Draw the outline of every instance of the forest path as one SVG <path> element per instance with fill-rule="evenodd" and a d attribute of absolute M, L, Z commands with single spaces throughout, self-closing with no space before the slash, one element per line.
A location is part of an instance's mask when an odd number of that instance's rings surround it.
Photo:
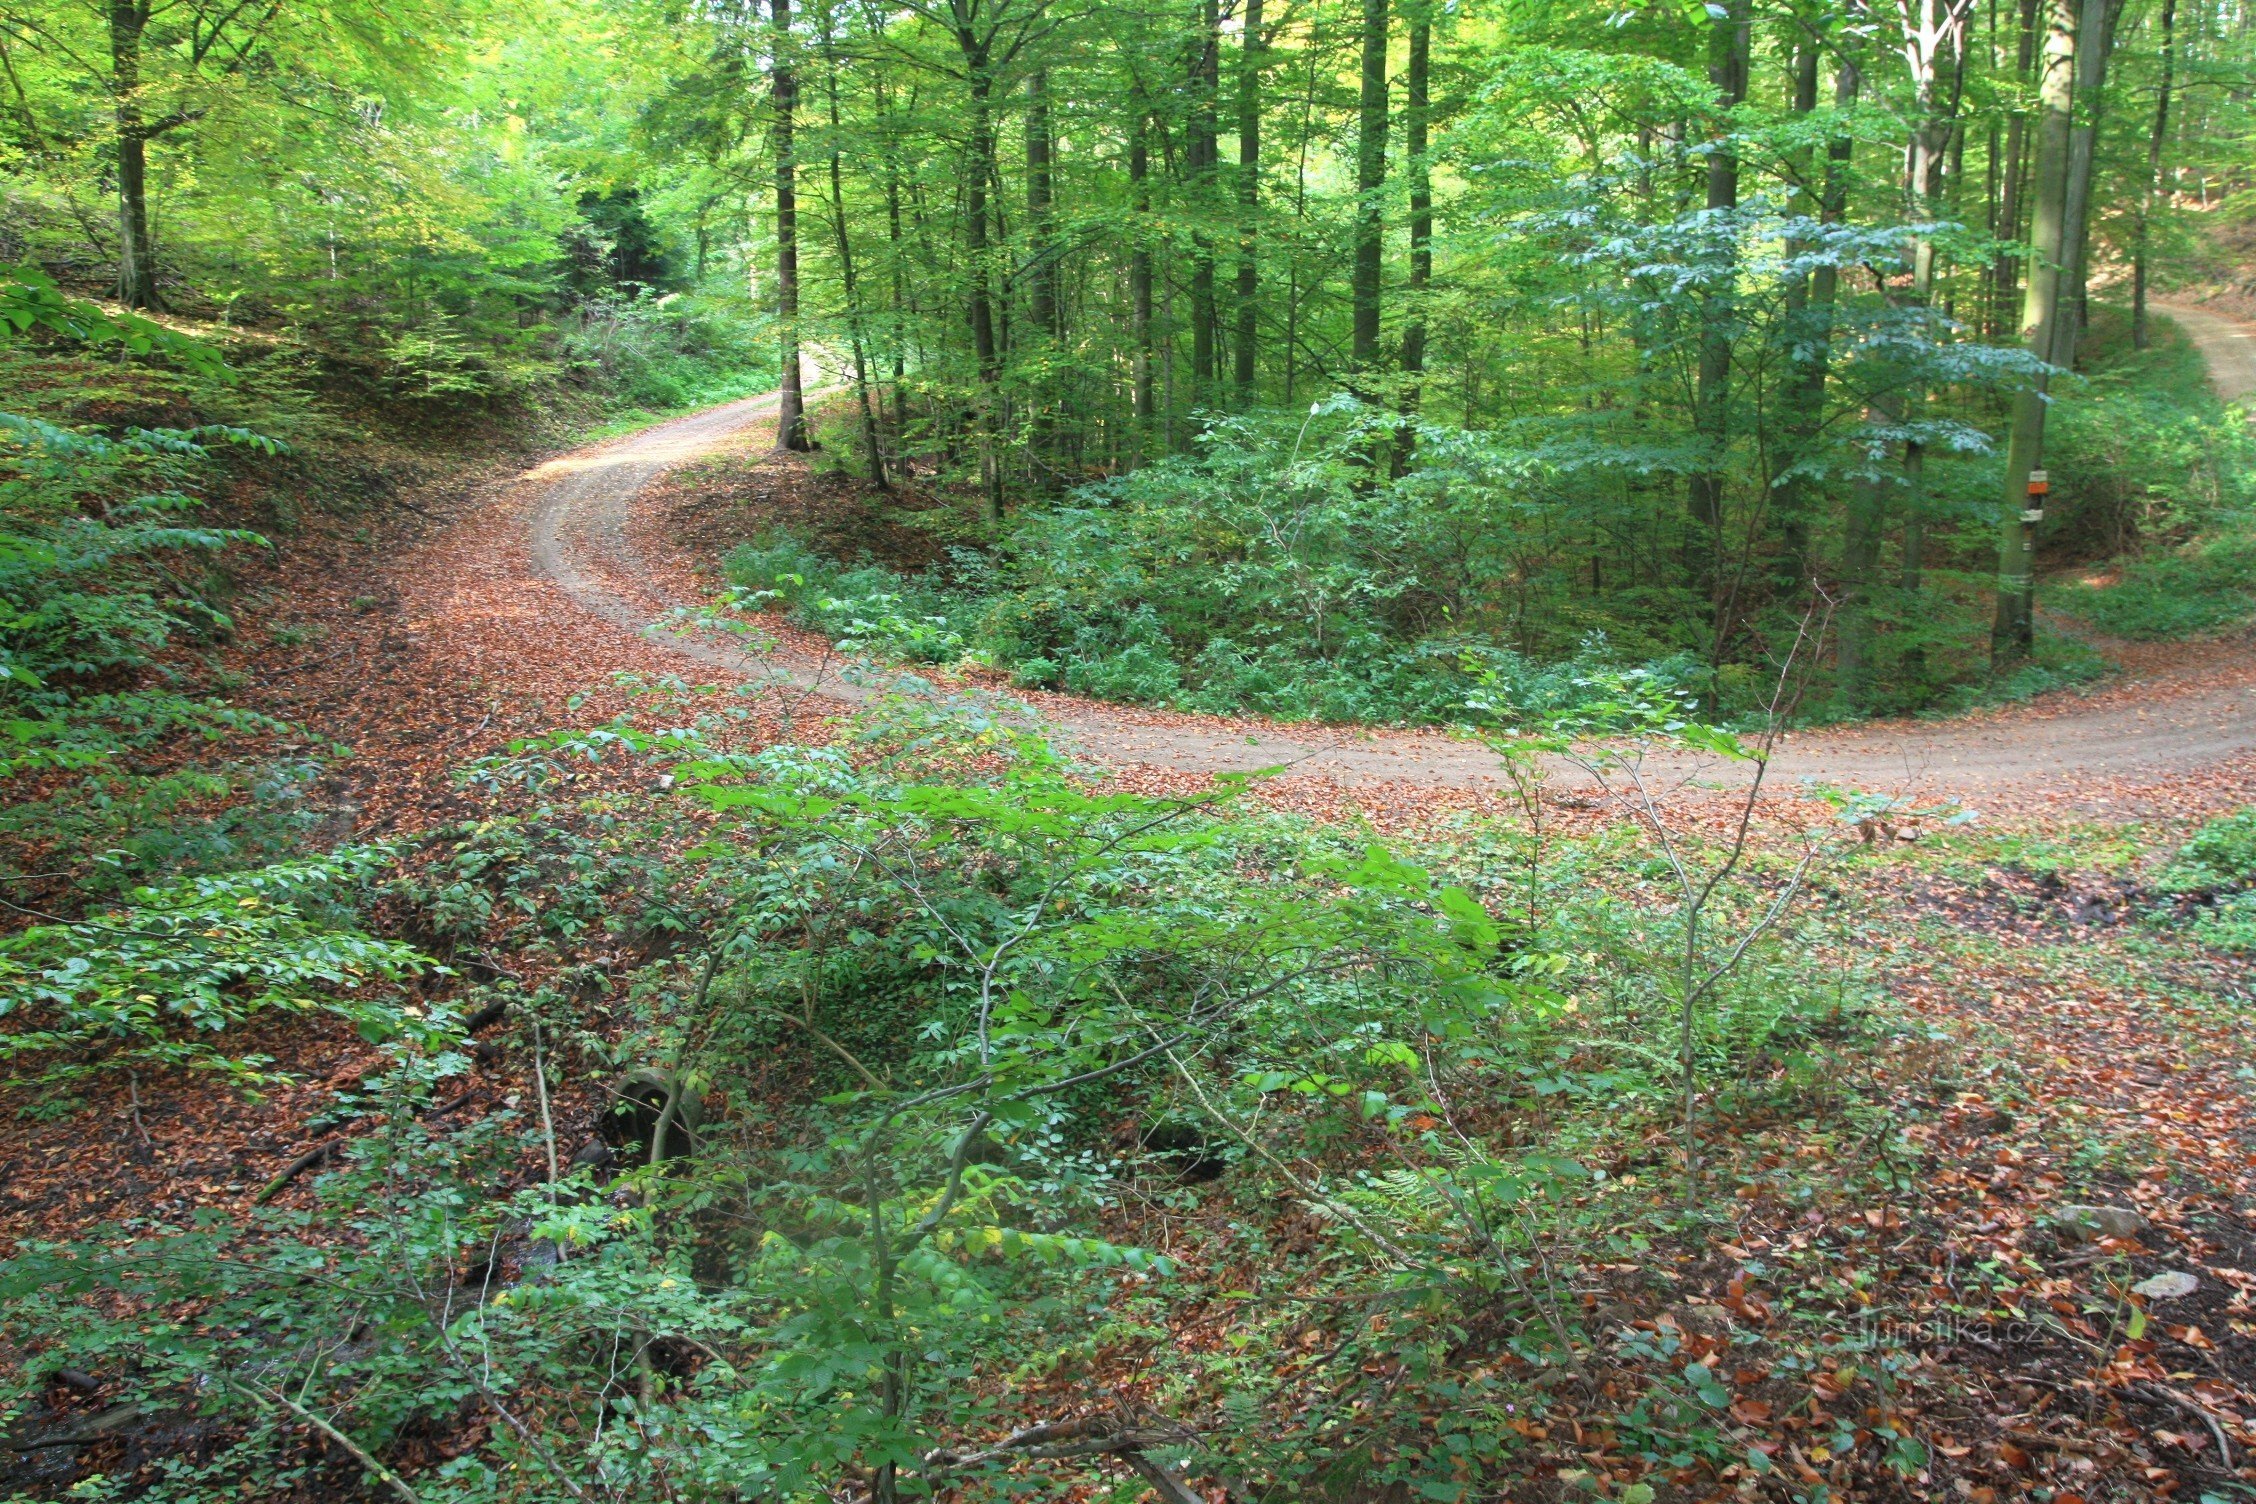
<path fill-rule="evenodd" d="M 2256 327 L 2197 304 L 2151 298 L 2149 308 L 2170 318 L 2193 340 L 2209 368 L 2212 384 L 2227 401 L 2244 402 L 2256 395 Z"/>
<path fill-rule="evenodd" d="M 2134 676 L 2090 694 L 2057 693 L 2014 708 L 1944 721 L 1896 721 L 1788 736 L 1771 764 L 1774 787 L 1810 780 L 1920 798 L 1953 796 L 1990 808 L 2028 804 L 2120 813 L 2155 807 L 2200 808 L 2256 789 L 2256 655 L 2245 640 L 2141 654 Z M 685 560 L 656 556 L 666 546 L 635 527 L 638 498 L 666 470 L 725 447 L 756 443 L 776 410 L 772 395 L 710 409 L 551 461 L 525 476 L 522 558 L 492 563 L 527 574 L 523 588 L 559 593 L 521 613 L 536 638 L 519 652 L 553 638 L 583 676 L 606 671 L 583 620 L 549 633 L 538 623 L 552 608 L 566 607 L 615 630 L 620 667 L 645 665 L 652 651 L 741 680 L 765 681 L 846 703 L 865 702 L 891 671 L 850 670 L 804 635 L 785 631 L 774 653 L 754 654 L 712 630 L 653 631 L 652 623 L 697 604 Z M 1338 785 L 1490 790 L 1506 785 L 1493 753 L 1440 732 L 1298 725 L 1175 713 L 1043 693 L 1010 696 L 1032 707 L 1051 737 L 1093 762 L 1121 770 L 1199 776 L 1289 765 L 1291 775 Z M 2209 313 L 2187 322 L 2228 383 L 2234 358 L 2256 363 L 2256 339 L 2246 327 Z M 1671 761 L 1660 770 L 1667 779 L 1733 780 L 1732 767 Z"/>

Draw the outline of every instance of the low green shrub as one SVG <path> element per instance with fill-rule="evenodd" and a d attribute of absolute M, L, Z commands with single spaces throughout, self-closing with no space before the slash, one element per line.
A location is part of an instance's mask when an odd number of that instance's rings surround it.
<path fill-rule="evenodd" d="M 2169 640 L 2228 631 L 2256 619 L 2256 532 L 2198 537 L 2178 547 L 2136 556 L 2124 562 L 2114 576 L 2084 576 L 2057 586 L 2050 592 L 2053 604 L 2106 634 L 2133 641 Z"/>
<path fill-rule="evenodd" d="M 392 858 L 386 847 L 355 847 L 315 858 L 136 889 L 122 906 L 73 921 L 43 923 L 0 938 L 0 1066 L 16 1067 L 41 1086 L 58 1086 L 103 1069 L 181 1067 L 210 1071 L 249 1087 L 265 1081 L 265 1057 L 235 1052 L 225 1033 L 267 1013 L 325 1011 L 347 1018 L 367 1039 L 386 1039 L 416 1025 L 416 1011 L 388 989 L 431 964 L 410 946 L 366 934 L 353 918 L 353 899 Z"/>
<path fill-rule="evenodd" d="M 1002 668 L 1023 688 L 1060 688 L 1105 699 L 1220 714 L 1259 713 L 1290 721 L 1445 724 L 1462 721 L 1477 689 L 1488 704 L 1532 717 L 1578 702 L 1590 675 L 1622 666 L 1603 633 L 1591 632 L 1564 658 L 1545 664 L 1463 634 L 1405 642 L 1357 619 L 1342 621 L 1322 654 L 1235 616 L 1204 631 L 1143 589 L 1144 571 L 1115 556 L 1070 579 L 1059 578 L 1060 557 L 1022 538 L 998 564 L 960 551 L 933 571 L 908 577 L 874 564 L 846 565 L 825 557 L 796 535 L 778 531 L 735 549 L 725 563 L 738 607 L 784 609 L 794 621 L 834 638 L 846 649 L 900 661 L 945 664 L 969 657 Z M 1732 665 L 1718 675 L 1687 651 L 1645 665 L 1650 672 L 1685 691 L 1749 700 L 1758 688 L 1754 677 Z M 1098 527 L 1078 514 L 1061 514 L 1042 525 L 1071 530 L 1086 548 Z"/>
<path fill-rule="evenodd" d="M 726 401 L 773 389 L 773 351 L 767 341 L 764 321 L 736 302 L 712 295 L 642 293 L 593 299 L 577 306 L 565 318 L 556 336 L 558 359 L 566 371 L 600 391 L 611 404 L 624 408 L 662 412 Z"/>
<path fill-rule="evenodd" d="M 2178 851 L 2157 882 L 2163 891 L 2177 893 L 2226 893 L 2256 888 L 2256 805 L 2210 820 Z"/>

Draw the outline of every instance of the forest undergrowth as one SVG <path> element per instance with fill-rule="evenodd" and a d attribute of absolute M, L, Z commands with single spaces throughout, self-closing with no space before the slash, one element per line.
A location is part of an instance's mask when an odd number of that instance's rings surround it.
<path fill-rule="evenodd" d="M 13 1110 L 52 1120 L 44 1164 L 15 1170 L 9 1331 L 19 1353 L 17 1489 L 104 1475 L 123 1497 L 199 1497 L 251 1472 L 305 1498 L 353 1485 L 428 1498 L 675 1497 L 764 1489 L 1106 1491 L 1171 1478 L 1198 1488 L 1370 1496 L 1847 1497 L 1929 1486 L 2139 1497 L 2164 1477 L 2222 1486 L 2249 1407 L 2241 1262 L 2245 1014 L 2234 905 L 2253 877 L 2244 815 L 2157 864 L 2137 833 L 1875 839 L 1820 805 L 1759 834 L 1688 940 L 1685 892 L 1733 850 L 1728 808 L 1644 827 L 1526 784 L 1527 803 L 1397 838 L 1265 812 L 1229 787 L 1193 801 L 1105 793 L 1022 735 L 911 700 L 836 726 L 826 746 L 767 745 L 744 708 L 661 689 L 632 720 L 533 740 L 460 769 L 451 817 L 399 840 L 116 900 L 10 940 L 6 964 L 50 989 L 10 1042 Z M 154 927 L 201 959 L 138 1015 L 116 993 L 153 985 L 130 937 Z M 193 1004 L 215 967 L 259 983 L 222 1022 Z"/>
<path fill-rule="evenodd" d="M 347 571 L 267 600 L 188 588 L 274 569 L 244 530 L 189 525 L 256 431 L 206 427 L 105 438 L 26 424 L 10 514 L 69 496 L 14 564 L 64 583 L 13 628 L 5 978 L 8 1488 L 25 1499 L 281 1497 L 445 1500 L 1037 1494 L 1364 1498 L 2131 1497 L 2231 1489 L 2251 1440 L 2242 1250 L 2247 814 L 2193 830 L 1998 831 L 1851 793 L 1754 805 L 1642 798 L 1638 746 L 1749 752 L 1653 678 L 1595 676 L 1578 702 L 1495 742 L 1514 794 L 1392 832 L 1266 807 L 1258 778 L 1179 798 L 1122 792 L 966 698 L 908 697 L 829 719 L 760 691 L 707 691 L 660 675 L 549 686 L 463 753 L 404 658 L 330 660 L 294 603 L 361 588 Z M 1548 786 L 1537 746 L 1597 725 L 1624 737 L 1604 801 Z M 245 646 L 286 649 L 311 679 L 365 681 L 298 720 L 287 676 L 234 669 Z M 385 599 L 340 608 L 391 641 Z M 433 496 L 367 520 L 392 538 Z"/>
<path fill-rule="evenodd" d="M 812 526 L 792 494 L 711 467 L 701 489 L 729 526 L 698 522 L 701 544 L 727 548 L 724 571 L 735 606 L 774 611 L 855 651 L 901 662 L 1000 674 L 1016 685 L 1200 712 L 1343 723 L 1456 725 L 1476 685 L 1532 717 L 1572 706 L 1590 676 L 1633 669 L 1699 698 L 1711 716 L 1752 726 L 1807 603 L 1788 595 L 1758 612 L 1729 644 L 1718 644 L 1691 594 L 1607 583 L 1600 565 L 1553 548 L 1549 535 L 1578 514 L 1570 477 L 1549 475 L 1543 445 L 1526 434 L 1428 430 L 1418 437 L 1419 470 L 1374 482 L 1364 456 L 1396 420 L 1344 400 L 1309 414 L 1258 412 L 1219 419 L 1190 453 L 1072 491 L 1060 505 L 1012 517 L 990 538 L 911 475 L 884 493 L 857 483 L 851 410 L 835 403 L 824 426 L 836 496 Z M 2214 393 L 2193 344 L 2161 323 L 2149 348 L 2133 349 L 2119 308 L 2096 316 L 2076 401 L 2062 404 L 2051 446 L 2064 518 L 2044 557 L 2043 606 L 2104 639 L 2163 641 L 2236 632 L 2256 617 L 2249 553 L 2256 535 L 2248 434 Z M 2110 664 L 2074 630 L 2045 636 L 2031 660 L 1995 669 L 1988 659 L 1986 577 L 1970 566 L 1961 580 L 1944 568 L 1870 608 L 1884 685 L 1848 686 L 1830 663 L 1815 676 L 1800 711 L 1810 721 L 1905 713 L 1957 714 L 2102 677 Z"/>

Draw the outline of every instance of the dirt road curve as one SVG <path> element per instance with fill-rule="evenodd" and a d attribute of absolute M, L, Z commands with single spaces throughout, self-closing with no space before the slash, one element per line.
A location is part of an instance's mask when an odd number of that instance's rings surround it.
<path fill-rule="evenodd" d="M 1787 788 L 1807 779 L 1894 792 L 1961 795 L 1973 801 L 2027 792 L 2103 808 L 2124 803 L 2121 790 L 2167 788 L 2171 781 L 2256 755 L 2256 655 L 2244 644 L 2193 652 L 2155 675 L 2089 696 L 2060 696 L 2002 713 L 1946 722 L 1891 723 L 1790 738 L 1773 765 L 1773 778 Z M 773 399 L 753 399 L 695 414 L 551 462 L 530 475 L 529 572 L 558 588 L 572 605 L 627 633 L 644 633 L 671 608 L 695 603 L 667 599 L 630 536 L 629 519 L 638 496 L 655 477 L 773 418 Z M 1286 765 L 1345 785 L 1387 783 L 1477 789 L 1501 784 L 1492 755 L 1435 733 L 1305 727 L 1167 714 L 1045 694 L 1034 698 L 1054 737 L 1098 763 L 1200 774 Z M 668 633 L 659 638 L 685 661 L 725 676 L 778 678 L 844 703 L 871 696 L 873 677 L 804 655 L 751 656 L 717 633 Z M 2228 384 L 2237 358 L 2256 379 L 2256 340 L 2244 326 L 2190 309 L 2184 315 Z M 1728 777 L 1728 770 L 1673 767 L 1672 775 Z M 607 665 L 590 662 L 583 669 L 596 678 Z"/>
<path fill-rule="evenodd" d="M 2245 401 L 2256 395 L 2256 327 L 2197 305 L 2157 299 L 2150 302 L 2150 307 L 2178 324 L 2196 344 L 2209 368 L 2213 384 L 2227 401 Z"/>

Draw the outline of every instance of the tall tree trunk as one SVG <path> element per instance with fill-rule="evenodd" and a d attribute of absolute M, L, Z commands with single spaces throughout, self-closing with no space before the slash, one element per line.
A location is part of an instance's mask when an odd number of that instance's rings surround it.
<path fill-rule="evenodd" d="M 2107 71 L 2122 0 L 2084 0 L 2077 36 L 2076 69 L 2064 231 L 2066 255 L 2063 318 L 2055 332 L 2053 364 L 2072 369 L 2080 336 L 2088 323 L 2088 280 L 2091 188 L 2095 169 L 2097 138 L 2104 114 Z"/>
<path fill-rule="evenodd" d="M 802 453 L 812 448 L 805 420 L 798 321 L 799 311 L 796 180 L 794 132 L 797 95 L 790 32 L 790 0 L 772 0 L 773 54 L 771 75 L 775 169 L 776 266 L 780 366 L 777 447 Z"/>
<path fill-rule="evenodd" d="M 1305 229 L 1309 150 L 1313 134 L 1313 108 L 1318 86 L 1320 49 L 1313 45 L 1303 48 L 1309 65 L 1302 96 L 1296 156 L 1293 213 L 1296 226 Z M 1284 402 L 1289 407 L 1296 404 L 1300 345 L 1299 318 L 1303 294 L 1300 261 L 1297 256 L 1288 258 L 1285 343 Z"/>
<path fill-rule="evenodd" d="M 2010 242 L 2021 238 L 2028 176 L 2027 112 L 2017 109 L 2012 112 L 2007 129 L 2002 203 L 1997 231 L 2000 240 Z M 1998 252 L 1993 266 L 1992 285 L 1993 302 L 1989 328 L 1992 339 L 2004 338 L 2013 315 L 2019 258 L 2009 247 Z M 2021 0 L 2015 80 L 2026 84 L 2034 64 L 2039 0 Z"/>
<path fill-rule="evenodd" d="M 1916 10 L 1906 10 L 1904 54 L 1910 63 L 1916 116 L 1907 165 L 1906 195 L 1913 217 L 1923 224 L 1933 224 L 1947 215 L 1943 200 L 1944 172 L 1961 94 L 1955 86 L 1946 101 L 1939 93 L 1940 65 L 1944 50 L 1962 51 L 1967 0 L 1916 0 Z M 1913 438 L 1906 442 L 1903 463 L 1906 490 L 1900 584 L 1907 590 L 1919 589 L 1923 576 L 1925 506 L 1923 445 Z M 1911 302 L 1923 313 L 1932 307 L 1938 250 L 1931 234 L 1923 231 L 1915 238 Z M 1924 414 L 1926 395 L 1923 384 L 1914 383 L 1905 391 L 1904 418 L 1916 423 Z"/>
<path fill-rule="evenodd" d="M 823 11 L 821 31 L 830 135 L 828 155 L 831 218 L 846 310 L 868 478 L 879 491 L 888 490 L 889 484 L 869 370 L 869 343 L 865 334 L 854 258 L 843 199 L 841 152 L 842 133 L 837 56 L 832 44 L 830 11 Z"/>
<path fill-rule="evenodd" d="M 1038 339 L 1055 339 L 1059 333 L 1058 272 L 1054 231 L 1053 143 L 1046 70 L 1036 70 L 1027 79 L 1026 152 L 1026 184 L 1029 232 L 1032 243 L 1032 262 L 1029 278 L 1030 317 Z"/>
<path fill-rule="evenodd" d="M 1693 419 L 1701 453 L 1698 467 L 1689 478 L 1688 503 L 1694 534 L 1690 544 L 1695 577 L 1710 589 L 1716 582 L 1720 555 L 1726 459 L 1729 442 L 1729 393 L 1735 301 L 1731 284 L 1736 272 L 1736 245 L 1734 233 L 1726 225 L 1709 227 L 1716 240 L 1713 280 L 1700 298 L 1700 335 Z M 1709 75 L 1722 111 L 1729 112 L 1746 99 L 1750 32 L 1746 0 L 1710 8 Z M 1705 205 L 1712 219 L 1728 219 L 1739 203 L 1739 163 L 1735 148 L 1725 139 L 1716 142 L 1707 159 Z M 1725 119 L 1721 129 L 1727 133 L 1733 126 Z"/>
<path fill-rule="evenodd" d="M 1029 260 L 1028 273 L 1028 320 L 1032 333 L 1027 343 L 1038 350 L 1055 344 L 1060 333 L 1058 248 L 1054 231 L 1053 139 L 1051 124 L 1047 70 L 1036 69 L 1026 81 L 1025 168 Z M 1027 426 L 1027 453 L 1035 466 L 1055 474 L 1059 464 L 1055 405 L 1060 401 L 1055 376 L 1045 370 L 1033 382 Z"/>
<path fill-rule="evenodd" d="M 1410 265 L 1406 291 L 1407 313 L 1399 361 L 1406 380 L 1399 402 L 1405 418 L 1416 415 L 1421 403 L 1427 339 L 1426 297 L 1432 280 L 1432 197 L 1430 165 L 1427 158 L 1430 117 L 1430 54 L 1432 11 L 1430 0 L 1411 0 L 1408 21 L 1408 56 L 1405 80 L 1405 165 L 1409 178 Z M 1414 449 L 1416 429 L 1407 422 L 1398 427 L 1392 460 L 1396 474 L 1405 472 Z"/>
<path fill-rule="evenodd" d="M 162 307 L 147 207 L 146 147 L 152 134 L 142 108 L 140 70 L 144 32 L 149 20 L 149 0 L 112 0 L 108 13 L 116 155 L 120 243 L 118 281 L 118 296 L 129 307 L 153 309 Z"/>
<path fill-rule="evenodd" d="M 1805 477 L 1791 472 L 1810 457 L 1821 422 L 1826 369 L 1829 364 L 1831 302 L 1825 307 L 1822 327 L 1812 309 L 1813 276 L 1797 271 L 1786 279 L 1784 332 L 1793 371 L 1785 395 L 1784 435 L 1777 469 L 1787 472 L 1772 484 L 1772 504 L 1780 526 L 1783 557 L 1776 584 L 1785 591 L 1797 588 L 1809 573 L 1811 488 Z M 1804 118 L 1816 109 L 1821 59 L 1820 39 L 1814 29 L 1797 41 L 1794 56 L 1792 113 Z M 1789 157 L 1790 212 L 1797 217 L 1823 218 L 1827 199 L 1815 182 L 1811 149 L 1796 148 Z M 1816 242 L 1808 236 L 1796 236 L 1789 244 L 1789 256 L 1808 255 Z M 1828 153 L 1828 181 L 1833 175 Z"/>
<path fill-rule="evenodd" d="M 975 417 L 981 477 L 982 519 L 992 526 L 1002 518 L 1002 475 L 997 449 L 1000 414 L 1001 359 L 990 279 L 989 186 L 996 178 L 992 104 L 993 76 L 987 47 L 967 28 L 957 36 L 965 59 L 970 100 L 969 160 L 966 166 L 965 228 L 969 281 L 969 312 L 980 391 L 979 410 Z"/>
<path fill-rule="evenodd" d="M 2149 141 L 2147 178 L 2136 220 L 2133 266 L 2133 338 L 2135 348 L 2144 349 L 2149 345 L 2148 309 L 2149 239 L 2151 221 L 2162 182 L 2162 161 L 2167 135 L 2175 69 L 2175 43 L 2174 28 L 2176 0 L 2163 0 L 2159 20 L 2161 35 L 2161 67 L 2154 122 Z"/>
<path fill-rule="evenodd" d="M 1139 97 L 1129 143 L 1129 172 L 1134 214 L 1133 235 L 1129 269 L 1133 344 L 1133 406 L 1136 432 L 1135 455 L 1139 460 L 1148 454 L 1156 427 L 1153 346 L 1153 262 L 1150 244 L 1152 230 L 1146 109 Z"/>
<path fill-rule="evenodd" d="M 2042 361 L 2052 358 L 2064 271 L 2072 106 L 2077 65 L 2077 0 L 2048 0 L 2049 22 L 2044 40 L 2032 188 L 2031 259 L 2021 315 L 2021 335 L 2030 353 Z M 2014 399 L 2003 485 L 2004 521 L 2001 537 L 1998 588 L 1992 639 L 1993 668 L 2002 668 L 2027 658 L 2033 647 L 2032 533 L 2041 517 L 2043 491 L 2033 489 L 2041 462 L 2048 379 L 2041 375 Z"/>
<path fill-rule="evenodd" d="M 1218 165 L 1217 120 L 1219 85 L 1220 22 L 1217 0 L 1201 0 L 1198 41 L 1192 57 L 1189 131 L 1186 152 L 1193 206 L 1192 263 L 1193 377 L 1196 402 L 1212 402 L 1218 378 L 1215 254 L 1209 223 L 1215 212 L 1214 176 Z"/>
<path fill-rule="evenodd" d="M 888 224 L 888 253 L 891 295 L 891 380 L 893 411 L 893 433 L 897 460 L 913 474 L 911 463 L 903 455 L 908 424 L 906 377 L 909 320 L 902 213 L 902 200 L 897 137 L 893 121 L 885 121 L 884 178 Z M 882 94 L 880 108 L 890 114 Z"/>
<path fill-rule="evenodd" d="M 1380 361 L 1384 217 L 1382 194 L 1387 164 L 1389 0 L 1362 0 L 1361 63 L 1356 162 L 1357 197 L 1353 246 L 1351 363 L 1357 374 L 1375 371 Z"/>
<path fill-rule="evenodd" d="M 1852 484 L 1846 509 L 1837 612 L 1837 679 L 1842 697 L 1852 706 L 1862 706 L 1869 669 L 1872 628 L 1870 601 L 1872 584 L 1877 570 L 1883 508 L 1879 487 L 1867 477 Z M 1831 139 L 1820 218 L 1830 225 L 1845 221 L 1854 140 L 1844 132 Z M 1829 342 L 1839 283 L 1839 266 L 1825 263 L 1812 276 L 1813 323 L 1820 321 Z M 1856 104 L 1861 90 L 1861 69 L 1854 54 L 1844 49 L 1835 87 L 1835 104 L 1844 114 Z M 1804 375 L 1819 386 L 1806 398 L 1813 423 L 1822 421 L 1822 366 Z"/>
<path fill-rule="evenodd" d="M 1241 63 L 1238 82 L 1239 209 L 1240 219 L 1236 289 L 1236 333 L 1233 378 L 1238 402 L 1242 407 L 1252 403 L 1256 380 L 1258 267 L 1256 258 L 1260 183 L 1260 90 L 1264 48 L 1262 0 L 1245 0 Z"/>

